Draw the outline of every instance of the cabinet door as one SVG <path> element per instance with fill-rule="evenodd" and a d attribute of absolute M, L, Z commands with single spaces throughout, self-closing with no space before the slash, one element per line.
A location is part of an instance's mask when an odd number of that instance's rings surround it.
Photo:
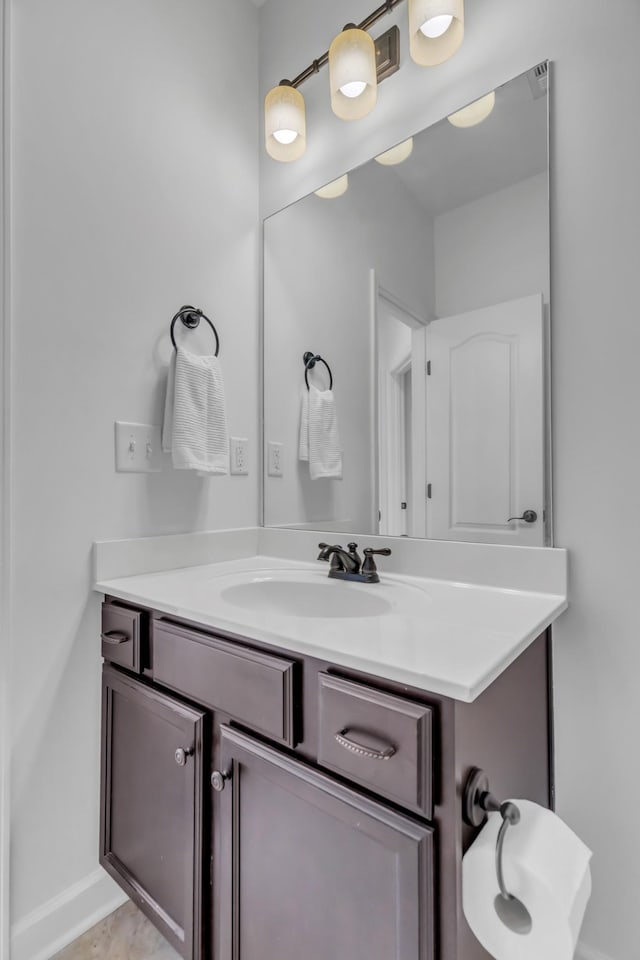
<path fill-rule="evenodd" d="M 201 955 L 202 934 L 203 788 L 203 736 L 204 714 L 109 667 L 103 669 L 103 706 L 100 862 L 110 874 L 186 960 L 197 960 Z"/>
<path fill-rule="evenodd" d="M 433 960 L 433 830 L 368 799 L 319 772 L 229 727 L 221 728 L 221 771 L 228 777 L 219 796 L 216 870 L 219 910 L 219 960 L 356 960 Z"/>

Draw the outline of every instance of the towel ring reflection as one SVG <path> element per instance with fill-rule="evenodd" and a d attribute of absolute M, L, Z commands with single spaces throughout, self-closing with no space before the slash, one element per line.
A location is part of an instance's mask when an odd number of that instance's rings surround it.
<path fill-rule="evenodd" d="M 201 309 L 189 305 L 185 305 L 176 313 L 172 320 L 170 330 L 170 336 L 174 349 L 177 349 L 174 333 L 175 324 L 179 319 L 187 329 L 194 329 L 198 327 L 201 317 L 209 325 L 214 335 L 216 343 L 215 356 L 218 357 L 220 344 L 218 333 L 214 325 Z"/>
<path fill-rule="evenodd" d="M 303 356 L 303 362 L 305 366 L 305 381 L 308 391 L 309 389 L 308 372 L 315 367 L 316 362 L 320 362 L 323 363 L 327 370 L 329 375 L 329 389 L 333 389 L 333 379 L 332 372 L 327 362 L 321 356 L 308 351 Z"/>

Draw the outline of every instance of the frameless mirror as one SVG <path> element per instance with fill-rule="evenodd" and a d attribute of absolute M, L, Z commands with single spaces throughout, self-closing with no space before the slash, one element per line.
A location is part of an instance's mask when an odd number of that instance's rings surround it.
<path fill-rule="evenodd" d="M 535 546 L 551 543 L 548 382 L 549 232 L 547 63 L 542 63 L 460 111 L 267 219 L 264 225 L 264 524 L 273 526 Z"/>

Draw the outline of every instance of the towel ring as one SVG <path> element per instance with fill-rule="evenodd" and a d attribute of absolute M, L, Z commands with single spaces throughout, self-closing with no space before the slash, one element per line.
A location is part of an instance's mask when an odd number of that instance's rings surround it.
<path fill-rule="evenodd" d="M 329 386 L 330 391 L 333 387 L 333 378 L 331 370 L 327 362 L 320 355 L 316 355 L 309 351 L 307 351 L 303 356 L 303 362 L 305 366 L 305 381 L 308 391 L 309 389 L 308 372 L 315 367 L 316 362 L 322 362 L 328 371 L 330 381 Z"/>
<path fill-rule="evenodd" d="M 179 319 L 187 329 L 194 329 L 198 327 L 201 318 L 205 320 L 210 327 L 214 335 L 216 343 L 215 356 L 218 357 L 220 343 L 217 331 L 210 319 L 205 315 L 201 309 L 187 305 L 180 308 L 173 318 L 171 323 L 170 332 L 171 339 L 174 349 L 177 349 L 174 333 L 175 324 Z"/>

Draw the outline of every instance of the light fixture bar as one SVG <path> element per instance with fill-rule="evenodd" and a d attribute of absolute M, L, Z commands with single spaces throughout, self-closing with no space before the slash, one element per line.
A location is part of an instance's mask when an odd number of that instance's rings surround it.
<path fill-rule="evenodd" d="M 366 17 L 361 23 L 356 25 L 358 29 L 367 31 L 386 15 L 392 12 L 403 0 L 387 0 Z M 320 69 L 328 64 L 329 56 L 328 49 L 323 55 L 314 60 L 310 65 L 291 81 L 291 86 L 297 88 L 308 79 L 315 74 L 319 73 Z"/>

